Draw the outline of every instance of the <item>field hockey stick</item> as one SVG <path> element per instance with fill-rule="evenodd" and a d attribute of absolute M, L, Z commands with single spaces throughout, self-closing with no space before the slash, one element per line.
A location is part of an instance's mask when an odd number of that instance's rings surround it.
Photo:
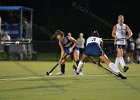
<path fill-rule="evenodd" d="M 63 59 L 65 59 L 68 54 L 66 54 L 54 67 L 48 72 L 46 72 L 46 75 L 51 75 L 51 72 L 61 63 Z"/>
<path fill-rule="evenodd" d="M 97 63 L 96 61 L 91 55 L 89 58 L 92 62 L 94 64 L 99 64 L 100 63 L 100 59 Z"/>
<path fill-rule="evenodd" d="M 93 63 L 96 62 L 94 58 L 92 56 L 90 57 L 92 62 L 92 63 L 96 64 L 98 66 L 108 72 L 118 77 L 119 76 L 108 69 L 104 67 L 102 67 L 104 66 L 99 63 Z M 100 61 L 100 60 L 99 59 L 99 61 Z"/>

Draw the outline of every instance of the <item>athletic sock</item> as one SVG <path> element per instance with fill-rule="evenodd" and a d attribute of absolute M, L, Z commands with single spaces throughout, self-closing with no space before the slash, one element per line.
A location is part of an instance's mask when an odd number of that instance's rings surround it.
<path fill-rule="evenodd" d="M 115 72 L 117 73 L 120 72 L 120 71 L 117 66 L 113 63 L 111 63 L 113 62 L 109 63 L 109 67 Z"/>
<path fill-rule="evenodd" d="M 140 63 L 140 56 L 138 56 L 138 60 Z"/>
<path fill-rule="evenodd" d="M 61 64 L 61 71 L 64 75 L 65 73 L 65 64 Z"/>
<path fill-rule="evenodd" d="M 82 68 L 84 63 L 80 61 L 77 68 L 76 72 L 78 72 L 79 73 Z"/>
<path fill-rule="evenodd" d="M 115 64 L 118 68 L 119 63 L 119 59 L 116 57 L 115 62 Z"/>
<path fill-rule="evenodd" d="M 80 60 L 76 61 L 76 65 L 78 66 L 79 62 L 79 61 Z"/>
<path fill-rule="evenodd" d="M 137 56 L 137 61 L 139 61 L 139 56 Z"/>
<path fill-rule="evenodd" d="M 119 61 L 121 66 L 122 66 L 123 69 L 124 67 L 125 65 L 126 67 L 124 59 L 122 58 L 124 57 L 119 57 Z"/>

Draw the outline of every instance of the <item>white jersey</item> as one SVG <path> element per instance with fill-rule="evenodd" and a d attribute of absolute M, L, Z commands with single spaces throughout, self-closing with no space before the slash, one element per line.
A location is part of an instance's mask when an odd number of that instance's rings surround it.
<path fill-rule="evenodd" d="M 89 43 L 97 43 L 99 46 L 100 48 L 100 43 L 103 42 L 102 39 L 103 38 L 95 37 L 92 36 L 88 38 L 86 43 L 86 47 Z"/>
<path fill-rule="evenodd" d="M 126 43 L 126 38 L 125 40 L 126 36 L 126 24 L 122 24 L 122 26 L 118 24 L 116 26 L 116 30 L 115 34 L 117 38 L 117 39 L 115 44 L 121 45 L 125 45 Z"/>
<path fill-rule="evenodd" d="M 77 44 L 79 48 L 84 48 L 85 40 L 84 38 L 78 38 L 77 41 L 78 43 Z"/>
<path fill-rule="evenodd" d="M 138 49 L 140 49 L 140 38 L 137 38 L 136 43 L 137 46 L 135 47 Z"/>

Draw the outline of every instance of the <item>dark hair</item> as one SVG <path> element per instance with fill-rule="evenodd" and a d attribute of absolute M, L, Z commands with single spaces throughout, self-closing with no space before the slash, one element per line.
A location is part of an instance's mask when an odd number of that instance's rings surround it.
<path fill-rule="evenodd" d="M 64 35 L 65 34 L 61 31 L 59 30 L 55 30 L 57 31 L 55 32 L 53 37 L 55 38 L 59 35 L 63 37 Z"/>
<path fill-rule="evenodd" d="M 96 37 L 100 37 L 100 36 L 97 30 L 96 30 L 94 31 L 93 31 L 91 35 Z"/>

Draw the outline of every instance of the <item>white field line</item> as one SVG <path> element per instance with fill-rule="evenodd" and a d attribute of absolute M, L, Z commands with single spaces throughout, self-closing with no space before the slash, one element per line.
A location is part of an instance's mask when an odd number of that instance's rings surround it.
<path fill-rule="evenodd" d="M 59 77 L 57 78 L 70 77 L 83 77 L 90 76 L 88 77 L 101 76 L 109 76 L 107 75 L 85 75 L 81 76 L 73 75 L 64 75 L 62 76 L 40 76 L 26 77 L 12 78 L 0 78 L 0 81 L 12 81 L 25 80 L 37 79 L 46 78 L 46 79 L 49 78 L 54 78 Z"/>
<path fill-rule="evenodd" d="M 57 78 L 70 77 L 91 77 L 98 76 L 102 77 L 107 76 L 111 76 L 107 74 L 101 74 L 103 75 L 99 74 L 101 75 L 97 74 L 99 75 L 85 75 L 81 76 L 73 75 L 69 75 L 55 76 L 38 76 L 26 77 L 12 78 L 0 78 L 0 81 L 12 81 L 25 80 L 39 79 L 44 78 L 42 79 L 47 78 L 45 79 L 52 78 Z M 127 77 L 132 76 L 136 76 L 140 77 L 140 75 L 130 75 Z"/>

